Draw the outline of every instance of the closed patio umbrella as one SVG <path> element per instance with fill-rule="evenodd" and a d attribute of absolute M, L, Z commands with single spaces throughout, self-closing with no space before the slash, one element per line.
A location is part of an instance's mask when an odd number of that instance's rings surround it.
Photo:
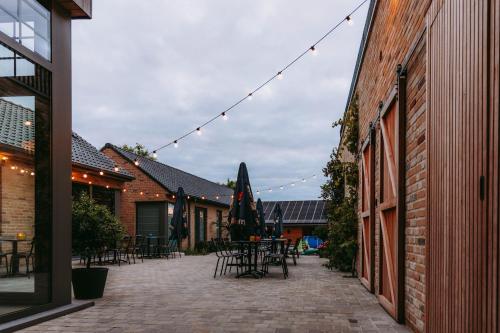
<path fill-rule="evenodd" d="M 247 240 L 250 235 L 255 233 L 258 224 L 256 208 L 250 183 L 246 165 L 243 161 L 239 167 L 239 169 L 234 192 L 232 204 L 230 211 L 231 235 L 231 240 Z"/>
<path fill-rule="evenodd" d="M 256 206 L 258 217 L 260 229 L 260 235 L 261 237 L 265 237 L 266 231 L 265 219 L 265 215 L 262 202 L 260 198 L 257 200 L 257 204 Z"/>
<path fill-rule="evenodd" d="M 279 203 L 278 202 L 274 208 L 273 214 L 273 218 L 275 222 L 275 228 L 274 235 L 277 237 L 281 237 L 281 236 L 283 232 L 283 214 Z"/>
<path fill-rule="evenodd" d="M 176 194 L 176 201 L 174 206 L 173 217 L 171 223 L 172 228 L 172 232 L 170 238 L 171 239 L 177 240 L 179 244 L 181 240 L 187 237 L 187 223 L 184 217 L 184 212 L 186 204 L 186 200 L 184 191 L 182 187 L 179 187 Z"/>

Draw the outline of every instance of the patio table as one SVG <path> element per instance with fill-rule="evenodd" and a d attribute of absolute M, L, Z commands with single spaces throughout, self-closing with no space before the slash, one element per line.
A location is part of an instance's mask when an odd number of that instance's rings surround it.
<path fill-rule="evenodd" d="M 30 241 L 27 239 L 18 239 L 17 237 L 13 236 L 0 236 L 0 242 L 9 242 L 12 244 L 11 263 L 11 270 L 10 275 L 15 275 L 19 274 L 19 267 L 18 248 L 18 242 L 23 242 Z"/>
<path fill-rule="evenodd" d="M 149 235 L 145 237 L 146 239 L 146 258 L 152 258 L 154 257 L 154 253 L 151 253 L 151 249 L 152 241 L 156 240 L 158 246 L 160 240 L 165 239 L 165 237 L 163 236 L 151 235 Z"/>
<path fill-rule="evenodd" d="M 259 245 L 263 243 L 260 241 L 235 241 L 231 243 L 237 244 L 240 249 L 240 252 L 244 253 L 246 257 L 245 269 L 237 275 L 237 278 L 247 276 L 251 276 L 255 278 L 260 278 L 263 276 L 263 272 L 257 268 L 258 255 Z"/>
<path fill-rule="evenodd" d="M 244 253 L 246 257 L 245 269 L 241 273 L 237 275 L 237 278 L 245 276 L 251 276 L 255 278 L 260 278 L 264 276 L 264 272 L 258 268 L 258 259 L 259 249 L 260 245 L 267 244 L 271 244 L 272 251 L 276 251 L 279 244 L 280 246 L 280 251 L 283 252 L 286 239 L 265 239 L 258 241 L 234 241 L 233 243 L 238 245 L 242 253 Z"/>

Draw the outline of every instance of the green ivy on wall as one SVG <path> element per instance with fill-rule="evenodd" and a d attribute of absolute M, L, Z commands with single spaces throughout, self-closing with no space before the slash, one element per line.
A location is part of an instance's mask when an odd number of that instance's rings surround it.
<path fill-rule="evenodd" d="M 357 251 L 357 240 L 358 218 L 357 210 L 358 200 L 358 157 L 359 119 L 358 95 L 355 95 L 343 119 L 333 123 L 334 128 L 340 125 L 343 127 L 343 134 L 341 143 L 338 149 L 334 148 L 329 161 L 323 171 L 328 180 L 322 187 L 322 196 L 327 202 L 327 210 L 329 226 L 327 253 L 329 261 L 327 265 L 330 269 L 334 268 L 343 271 L 354 271 L 354 264 Z"/>

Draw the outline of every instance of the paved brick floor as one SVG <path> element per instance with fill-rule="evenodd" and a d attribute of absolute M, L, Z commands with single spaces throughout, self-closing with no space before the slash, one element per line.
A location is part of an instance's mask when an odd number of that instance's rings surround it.
<path fill-rule="evenodd" d="M 277 268 L 272 268 L 272 273 L 264 279 L 235 279 L 234 275 L 213 279 L 211 275 L 217 257 L 210 255 L 167 260 L 148 260 L 143 263 L 118 267 L 111 267 L 104 298 L 96 302 L 96 306 L 23 330 L 29 332 L 228 332 L 318 333 L 323 332 L 407 332 L 404 327 L 396 324 L 377 303 L 375 297 L 367 292 L 356 279 L 344 278 L 343 274 L 329 271 L 321 266 L 322 260 L 316 257 L 301 257 L 298 266 L 290 268 L 290 278 L 284 281 Z"/>

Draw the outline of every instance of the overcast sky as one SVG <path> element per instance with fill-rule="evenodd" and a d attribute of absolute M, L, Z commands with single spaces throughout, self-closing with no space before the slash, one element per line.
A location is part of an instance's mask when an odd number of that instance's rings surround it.
<path fill-rule="evenodd" d="M 100 149 L 107 141 L 116 145 L 142 143 L 151 150 L 173 140 L 217 114 L 266 80 L 326 32 L 358 4 L 361 0 L 322 0 L 306 1 L 292 0 L 147 0 L 101 0 L 93 2 L 93 20 L 73 21 L 73 129 Z M 367 3 L 354 17 L 354 26 L 344 25 L 318 46 L 318 56 L 308 55 L 285 73 L 283 80 L 277 80 L 229 114 L 229 121 L 219 120 L 205 128 L 202 136 L 193 135 L 180 142 L 179 148 L 168 147 L 160 152 L 158 159 L 162 162 L 213 181 L 224 182 L 228 178 L 235 179 L 240 161 L 247 163 L 253 190 L 276 186 L 313 174 L 320 176 L 333 147 L 338 144 L 339 132 L 331 128 L 331 123 L 340 117 L 344 109 L 367 10 Z M 282 191 L 260 192 L 263 200 L 315 199 L 320 195 L 320 186 L 325 180 L 321 177 Z"/>

